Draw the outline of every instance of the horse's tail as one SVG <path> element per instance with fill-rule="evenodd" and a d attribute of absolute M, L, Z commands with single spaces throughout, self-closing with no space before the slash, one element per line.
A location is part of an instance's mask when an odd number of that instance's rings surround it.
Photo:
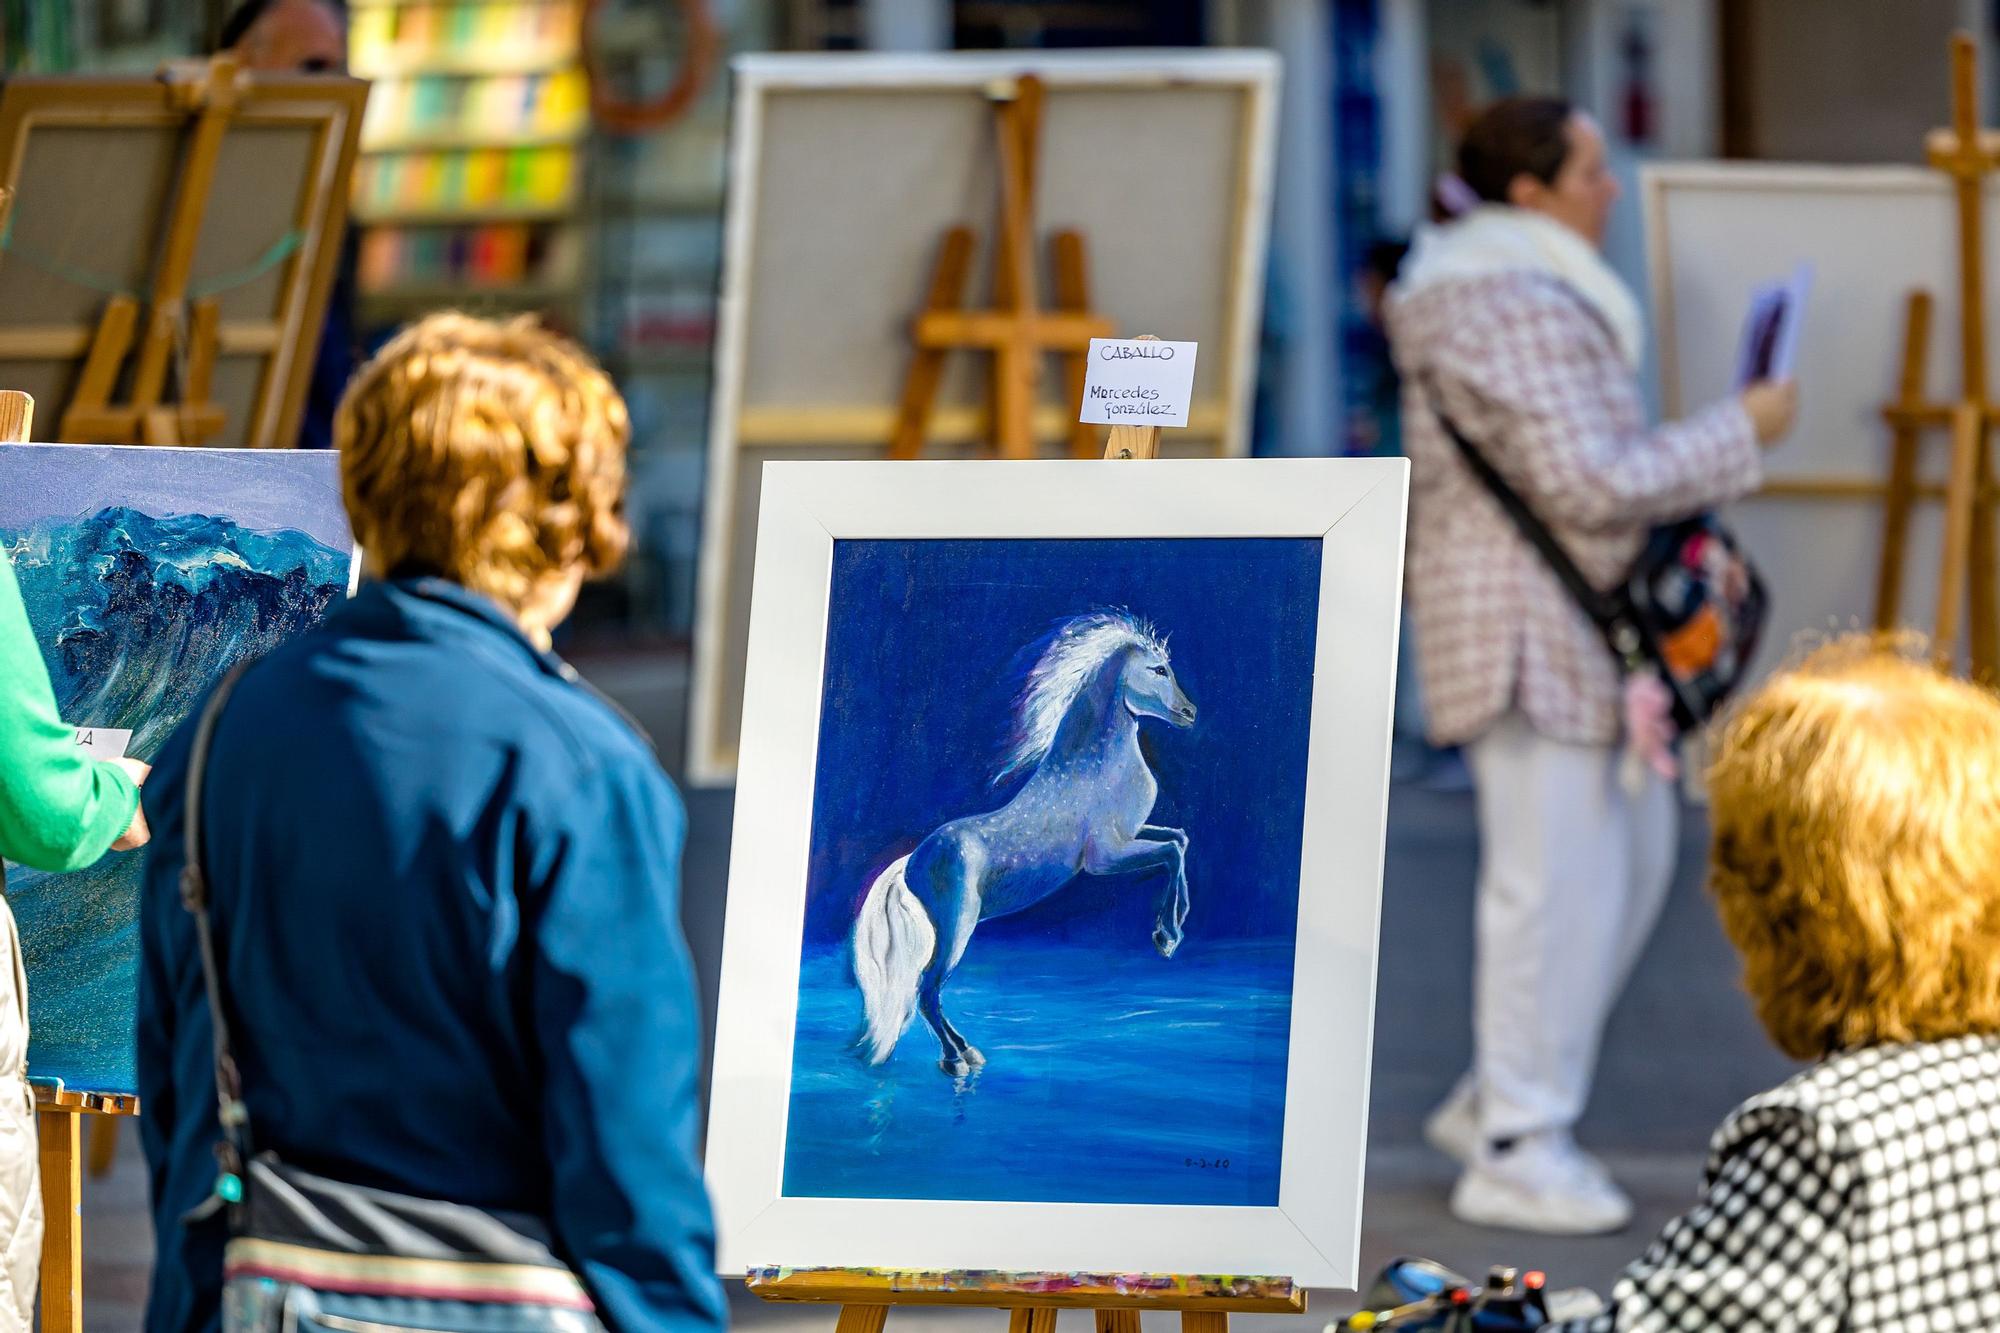
<path fill-rule="evenodd" d="M 873 883 L 854 926 L 852 937 L 853 971 L 864 1000 L 865 1024 L 858 1042 L 870 1064 L 880 1064 L 888 1059 L 915 1014 L 919 981 L 936 948 L 936 930 L 925 909 L 907 887 L 906 870 L 909 859 L 906 855 L 884 870 Z"/>

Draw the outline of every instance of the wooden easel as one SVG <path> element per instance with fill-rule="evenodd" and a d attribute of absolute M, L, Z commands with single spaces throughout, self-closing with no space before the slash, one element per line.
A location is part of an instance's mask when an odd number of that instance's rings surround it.
<path fill-rule="evenodd" d="M 219 337 L 220 307 L 215 298 L 187 302 L 189 283 L 224 137 L 237 104 L 238 63 L 227 55 L 215 57 L 193 75 L 173 68 L 164 73 L 177 105 L 193 117 L 193 126 L 181 167 L 170 223 L 156 268 L 127 401 L 112 401 L 141 317 L 140 304 L 128 295 L 109 298 L 97 326 L 76 388 L 61 420 L 61 438 L 99 443 L 202 444 L 222 432 L 227 414 L 209 397 Z M 165 398 L 169 365 L 178 365 L 178 401 Z"/>
<path fill-rule="evenodd" d="M 137 1097 L 69 1091 L 55 1084 L 34 1083 L 42 1198 L 46 1217 L 40 1276 L 41 1333 L 80 1333 L 82 1326 L 81 1283 L 82 1268 L 81 1215 L 82 1117 L 137 1116 L 140 1107 Z M 31 436 L 34 406 L 32 396 L 16 391 L 0 391 L 0 443 L 27 443 Z M 99 1121 L 99 1130 L 109 1128 L 109 1122 Z"/>
<path fill-rule="evenodd" d="M 130 1096 L 76 1092 L 40 1083 L 34 1085 L 41 1179 L 46 1225 L 40 1270 L 40 1333 L 80 1333 L 83 1328 L 82 1281 L 83 1268 L 81 1202 L 84 1117 L 130 1117 L 139 1115 L 139 1099 Z M 93 1144 L 105 1142 L 100 1136 L 117 1122 L 103 1119 L 93 1121 Z"/>
<path fill-rule="evenodd" d="M 1957 402 L 1941 403 L 1926 399 L 1923 383 L 1933 303 L 1929 294 L 1918 290 L 1909 297 L 1898 400 L 1882 409 L 1893 436 L 1875 607 L 1876 628 L 1888 631 L 1897 623 L 1910 513 L 1918 494 L 1917 467 L 1922 431 L 1937 426 L 1950 427 L 1951 461 L 1945 492 L 1945 524 L 1934 647 L 1942 659 L 1956 651 L 1962 615 L 1969 609 L 1971 667 L 1974 678 L 1993 681 L 2000 672 L 2000 601 L 1996 601 L 1996 540 L 1991 433 L 2000 420 L 1988 392 L 1982 223 L 1984 178 L 2000 167 L 2000 134 L 1978 127 L 1976 43 L 1961 31 L 1951 44 L 1953 126 L 1931 132 L 1926 143 L 1928 163 L 1952 178 L 1958 213 L 1960 270 L 1962 392 Z"/>
<path fill-rule="evenodd" d="M 1230 1314 L 1304 1314 L 1308 1296 L 1289 1278 L 1162 1275 L 1125 1276 L 964 1271 L 924 1272 L 826 1268 L 794 1269 L 772 1267 L 752 1270 L 745 1283 L 751 1293 L 769 1302 L 834 1304 L 840 1307 L 835 1333 L 883 1333 L 892 1306 L 949 1306 L 1000 1309 L 1009 1314 L 1009 1333 L 1053 1333 L 1057 1314 L 1064 1309 L 1088 1310 L 1094 1315 L 1096 1333 L 1141 1333 L 1139 1315 L 1146 1311 L 1179 1313 L 1184 1333 L 1227 1333 Z M 1157 459 L 1160 426 L 1112 425 L 1102 455 L 1104 459 Z M 1079 381 L 1072 401 L 1081 404 L 1082 386 Z"/>
<path fill-rule="evenodd" d="M 1026 75 L 994 84 L 987 93 L 995 105 L 1001 211 L 994 249 L 994 309 L 962 310 L 976 242 L 971 227 L 953 227 L 943 237 L 926 301 L 912 328 L 914 347 L 888 454 L 899 460 L 920 455 L 949 349 L 979 350 L 992 353 L 990 433 L 994 450 L 1004 458 L 1034 456 L 1036 391 L 1046 353 L 1062 354 L 1069 399 L 1081 401 L 1090 338 L 1114 336 L 1112 321 L 1089 311 L 1086 248 L 1080 233 L 1064 230 L 1050 237 L 1056 311 L 1041 311 L 1033 242 L 1039 140 L 1045 85 L 1038 75 Z M 1086 458 L 1094 449 L 1094 433 L 1089 426 L 1073 425 L 1068 437 L 1072 455 Z"/>

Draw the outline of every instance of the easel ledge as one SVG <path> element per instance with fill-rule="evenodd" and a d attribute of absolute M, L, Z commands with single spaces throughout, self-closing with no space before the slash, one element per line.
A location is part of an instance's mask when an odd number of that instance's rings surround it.
<path fill-rule="evenodd" d="M 890 1306 L 972 1306 L 1019 1311 L 1085 1309 L 1107 1312 L 1161 1310 L 1211 1318 L 1186 1320 L 1190 1329 L 1220 1329 L 1229 1313 L 1296 1314 L 1307 1311 L 1307 1295 L 1289 1278 L 1234 1276 L 1047 1274 L 982 1271 L 921 1271 L 771 1267 L 752 1270 L 745 1282 L 748 1290 L 765 1301 L 841 1304 L 843 1330 L 864 1326 L 850 1321 L 850 1312 L 872 1310 L 880 1313 L 870 1323 L 876 1328 Z"/>

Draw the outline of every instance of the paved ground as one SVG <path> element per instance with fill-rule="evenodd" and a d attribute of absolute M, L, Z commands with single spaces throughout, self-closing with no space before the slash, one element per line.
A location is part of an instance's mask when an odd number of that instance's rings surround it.
<path fill-rule="evenodd" d="M 1731 1105 L 1783 1076 L 1788 1066 L 1766 1046 L 1735 983 L 1735 965 L 1699 887 L 1700 821 L 1692 819 L 1684 837 L 1683 870 L 1654 945 L 1613 1022 L 1598 1088 L 1580 1137 L 1604 1153 L 1640 1204 L 1640 1217 L 1628 1234 L 1604 1239 L 1557 1241 L 1481 1231 L 1455 1223 L 1443 1204 L 1452 1177 L 1446 1163 L 1418 1143 L 1420 1118 L 1463 1068 L 1469 1048 L 1470 883 L 1476 852 L 1469 797 L 1398 787 L 1391 801 L 1363 1262 L 1372 1267 L 1397 1254 L 1421 1253 L 1475 1272 L 1501 1261 L 1546 1268 L 1557 1284 L 1604 1286 L 1658 1225 L 1686 1204 L 1697 1184 L 1705 1136 Z M 85 1185 L 87 1328 L 105 1333 L 137 1328 L 150 1249 L 135 1141 L 128 1137 L 113 1175 Z M 730 830 L 729 792 L 688 791 L 691 832 L 686 864 L 688 929 L 712 1013 Z M 650 658 L 584 661 L 587 673 L 641 717 L 674 768 L 681 752 L 683 679 L 676 667 Z M 738 1294 L 738 1323 L 754 1328 L 832 1328 L 829 1312 L 763 1306 Z M 979 1326 L 982 1316 L 956 1311 L 898 1315 L 891 1330 Z M 1315 1314 L 1352 1309 L 1352 1299 L 1330 1294 L 1316 1301 Z M 1246 1329 L 1298 1327 L 1298 1321 L 1248 1320 Z"/>

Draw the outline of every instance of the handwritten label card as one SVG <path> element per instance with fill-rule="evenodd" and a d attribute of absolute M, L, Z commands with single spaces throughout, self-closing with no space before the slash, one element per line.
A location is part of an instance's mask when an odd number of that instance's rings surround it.
<path fill-rule="evenodd" d="M 1196 363 L 1197 343 L 1149 340 L 1091 339 L 1088 352 L 1089 366 L 1079 421 L 1094 424 L 1186 427 Z"/>
<path fill-rule="evenodd" d="M 75 742 L 97 759 L 121 759 L 125 757 L 133 734 L 131 729 L 80 727 L 75 729 Z"/>

